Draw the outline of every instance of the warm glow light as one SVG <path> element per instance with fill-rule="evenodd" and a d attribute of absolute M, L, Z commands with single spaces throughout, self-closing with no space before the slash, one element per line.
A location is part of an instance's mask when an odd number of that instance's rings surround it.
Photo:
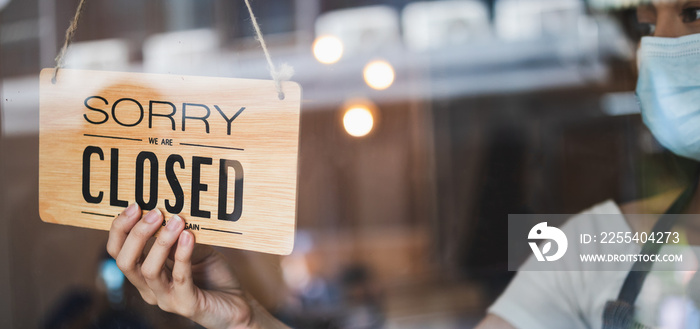
<path fill-rule="evenodd" d="M 388 62 L 379 60 L 381 61 L 374 61 L 367 64 L 364 69 L 364 78 L 367 85 L 374 89 L 378 90 L 382 90 L 387 88 L 392 85 L 395 77 L 394 70 L 392 66 Z"/>
<path fill-rule="evenodd" d="M 352 107 L 345 112 L 343 119 L 343 123 L 346 130 L 351 136 L 357 137 L 361 137 L 366 135 L 371 132 L 374 124 L 374 119 L 372 114 L 370 110 L 363 106 L 356 106 Z"/>
<path fill-rule="evenodd" d="M 324 36 L 316 39 L 313 45 L 313 52 L 316 59 L 320 62 L 326 64 L 331 64 L 335 63 L 342 57 L 343 51 L 343 45 L 341 41 L 337 37 L 331 36 Z"/>

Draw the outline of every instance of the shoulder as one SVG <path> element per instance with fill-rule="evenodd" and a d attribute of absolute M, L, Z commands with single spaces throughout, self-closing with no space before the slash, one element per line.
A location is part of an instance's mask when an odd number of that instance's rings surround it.
<path fill-rule="evenodd" d="M 591 207 L 569 218 L 561 228 L 566 233 L 575 236 L 581 232 L 585 232 L 605 230 L 629 230 L 622 207 L 612 200 L 607 200 Z"/>
<path fill-rule="evenodd" d="M 635 220 L 630 221 L 628 217 L 627 221 L 630 227 L 633 232 L 650 232 L 661 214 L 663 214 L 676 198 L 681 194 L 683 190 L 679 188 L 649 197 L 633 201 L 620 205 L 621 212 L 625 215 L 645 214 L 647 215 L 658 214 L 659 216 L 634 216 Z"/>
<path fill-rule="evenodd" d="M 575 255 L 580 254 L 579 246 L 575 243 L 570 243 L 567 253 L 574 256 L 560 259 L 555 270 L 536 271 L 528 266 L 537 263 L 531 256 L 519 271 L 506 290 L 490 308 L 489 312 L 522 329 L 537 328 L 579 328 L 600 327 L 602 316 L 602 307 L 607 299 L 613 299 L 619 290 L 626 273 L 622 272 L 591 270 L 597 265 L 589 264 L 584 268 Z M 581 232 L 604 231 L 621 231 L 629 229 L 622 210 L 614 201 L 609 200 L 593 206 L 569 218 L 561 228 L 568 237 L 576 237 Z M 594 285 L 597 289 L 591 289 Z"/>
<path fill-rule="evenodd" d="M 663 214 L 666 210 L 681 193 L 682 193 L 683 189 L 679 188 L 645 198 L 625 203 L 619 206 L 623 214 Z"/>
<path fill-rule="evenodd" d="M 669 191 L 641 199 L 636 200 L 619 205 L 612 200 L 608 200 L 593 206 L 570 218 L 563 227 L 562 229 L 566 231 L 579 231 L 585 227 L 594 226 L 603 226 L 596 229 L 620 229 L 629 230 L 632 232 L 650 232 L 658 219 L 682 192 L 682 189 L 674 189 Z M 646 216 L 633 216 L 642 214 Z"/>

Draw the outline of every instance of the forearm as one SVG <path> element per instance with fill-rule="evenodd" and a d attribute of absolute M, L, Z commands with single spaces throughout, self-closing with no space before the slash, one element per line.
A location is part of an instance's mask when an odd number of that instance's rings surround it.
<path fill-rule="evenodd" d="M 290 328 L 271 315 L 268 311 L 254 300 L 250 300 L 251 312 L 251 322 L 249 328 L 252 329 L 288 329 Z"/>

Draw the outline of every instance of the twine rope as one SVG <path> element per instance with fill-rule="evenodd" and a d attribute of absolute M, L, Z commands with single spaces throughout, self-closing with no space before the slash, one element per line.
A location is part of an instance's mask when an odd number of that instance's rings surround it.
<path fill-rule="evenodd" d="M 293 73 L 293 69 L 289 65 L 283 64 L 279 71 L 276 68 L 272 60 L 256 18 L 251 7 L 249 0 L 244 0 L 248 10 L 251 20 L 251 21 L 256 33 L 256 38 L 260 43 L 267 61 L 270 74 L 275 84 L 278 94 L 279 99 L 283 100 L 285 96 L 281 84 L 281 80 L 289 80 L 289 79 Z"/>
<path fill-rule="evenodd" d="M 278 71 L 272 60 L 259 25 L 251 7 L 249 0 L 244 0 L 250 16 L 252 24 L 256 33 L 256 38 L 260 43 L 267 61 L 269 72 L 275 84 L 279 99 L 283 100 L 285 97 L 282 87 L 282 80 L 289 80 L 294 73 L 293 67 L 283 63 Z M 85 6 L 86 0 L 80 0 L 74 16 L 66 32 L 64 44 L 55 59 L 56 63 L 52 81 L 55 85 L 58 72 L 64 65 L 66 52 L 69 46 L 77 29 L 79 20 L 84 10 Z"/>
<path fill-rule="evenodd" d="M 73 37 L 77 29 L 78 22 L 84 10 L 84 6 L 87 0 L 81 0 L 76 10 L 76 12 L 67 30 L 66 31 L 64 44 L 55 59 L 56 63 L 54 73 L 52 79 L 52 83 L 55 84 L 57 76 L 59 69 L 63 67 L 68 46 L 71 44 Z"/>

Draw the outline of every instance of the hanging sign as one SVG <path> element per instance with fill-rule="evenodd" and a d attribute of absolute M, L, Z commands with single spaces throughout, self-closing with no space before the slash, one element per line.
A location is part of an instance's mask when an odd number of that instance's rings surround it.
<path fill-rule="evenodd" d="M 40 217 L 46 222 L 109 230 L 112 220 L 132 202 L 137 202 L 144 211 L 159 208 L 167 220 L 170 214 L 179 214 L 200 243 L 287 255 L 292 250 L 295 227 L 298 148 L 301 90 L 297 83 L 283 82 L 284 99 L 280 101 L 274 81 L 60 69 L 56 82 L 52 83 L 54 69 L 43 69 L 40 76 Z"/>

